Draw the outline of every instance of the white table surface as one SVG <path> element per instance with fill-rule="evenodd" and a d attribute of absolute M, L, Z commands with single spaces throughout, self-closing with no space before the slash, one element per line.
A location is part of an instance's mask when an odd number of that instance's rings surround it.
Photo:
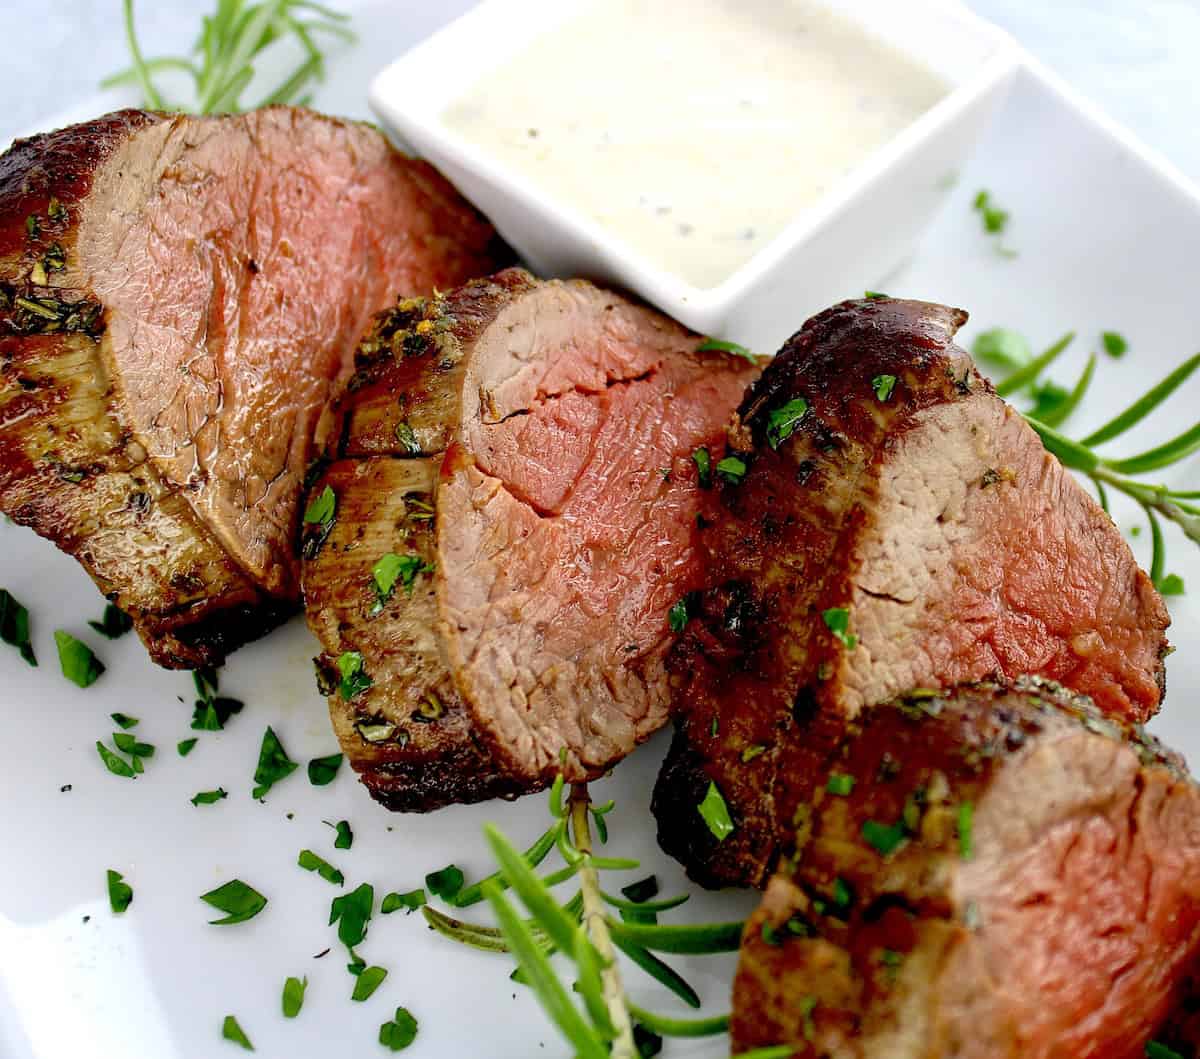
<path fill-rule="evenodd" d="M 1192 177 L 1200 182 L 1200 67 L 1195 59 L 1200 47 L 1200 0 L 967 0 L 979 13 L 1004 27 L 1036 55 Z M 101 76 L 127 63 L 119 0 L 42 0 L 33 9 L 14 0 L 0 0 L 6 55 L 0 69 L 0 143 L 87 96 Z M 192 41 L 202 15 L 214 9 L 214 0 L 141 0 L 137 9 L 140 37 L 147 54 L 184 51 Z"/>

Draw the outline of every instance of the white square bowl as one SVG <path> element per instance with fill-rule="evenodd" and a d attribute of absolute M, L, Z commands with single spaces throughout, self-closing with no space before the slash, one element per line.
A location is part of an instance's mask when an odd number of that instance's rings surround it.
<path fill-rule="evenodd" d="M 919 237 L 947 195 L 991 113 L 1002 100 L 1021 58 L 1012 39 L 951 0 L 827 0 L 827 6 L 941 76 L 951 86 L 947 95 L 894 138 L 880 147 L 818 202 L 800 213 L 781 233 L 718 286 L 702 290 L 658 266 L 574 206 L 540 189 L 535 182 L 446 126 L 441 115 L 479 77 L 510 60 L 538 36 L 576 15 L 590 0 L 487 0 L 401 57 L 375 77 L 369 101 L 387 128 L 403 143 L 435 164 L 488 216 L 508 242 L 543 276 L 582 276 L 630 289 L 701 333 L 736 339 L 762 351 L 773 350 L 809 312 L 878 284 L 914 252 Z M 737 193 L 753 195 L 753 183 Z"/>
<path fill-rule="evenodd" d="M 735 339 L 764 351 L 775 349 L 809 312 L 878 284 L 914 252 L 919 237 L 950 190 L 977 137 L 1006 92 L 1021 56 L 1011 39 L 951 0 L 828 0 L 828 6 L 941 76 L 951 86 L 947 95 L 894 138 L 880 147 L 817 203 L 801 212 L 781 233 L 718 286 L 702 290 L 655 264 L 580 210 L 540 189 L 535 182 L 446 126 L 441 115 L 479 77 L 511 59 L 538 36 L 576 15 L 589 0 L 487 0 L 401 57 L 375 77 L 369 101 L 387 128 L 403 143 L 435 164 L 482 210 L 535 271 L 547 276 L 583 276 L 630 289 L 699 332 Z M 738 194 L 753 194 L 752 181 Z"/>

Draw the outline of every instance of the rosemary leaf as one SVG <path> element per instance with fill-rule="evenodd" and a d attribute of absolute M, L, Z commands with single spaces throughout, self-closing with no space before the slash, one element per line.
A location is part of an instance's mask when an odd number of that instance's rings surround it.
<path fill-rule="evenodd" d="M 643 947 L 635 944 L 618 936 L 614 936 L 614 943 L 634 964 L 674 993 L 685 1003 L 694 1008 L 700 1008 L 700 998 L 688 982 L 671 967 Z"/>
<path fill-rule="evenodd" d="M 1139 474 L 1169 466 L 1180 461 L 1200 448 L 1200 423 L 1196 423 L 1189 429 L 1164 444 L 1132 457 L 1118 460 L 1106 460 L 1102 461 L 1108 468 L 1123 474 Z"/>
<path fill-rule="evenodd" d="M 674 1019 L 661 1016 L 646 1010 L 631 1002 L 629 1006 L 632 1014 L 645 1027 L 662 1036 L 694 1038 L 719 1035 L 728 1031 L 730 1016 L 725 1015 L 693 1020 Z"/>
<path fill-rule="evenodd" d="M 1075 338 L 1075 332 L 1069 332 L 1061 338 L 1042 354 L 1014 372 L 995 386 L 997 394 L 1004 397 L 1018 392 L 1035 381 L 1044 369 L 1060 356 Z"/>
<path fill-rule="evenodd" d="M 1144 418 L 1168 397 L 1192 375 L 1200 365 L 1200 354 L 1196 354 L 1176 368 L 1164 379 L 1120 414 L 1083 439 L 1081 443 L 1086 446 L 1095 446 L 1119 436 Z"/>
<path fill-rule="evenodd" d="M 615 939 L 621 939 L 654 951 L 688 955 L 698 955 L 738 951 L 744 923 L 732 922 L 696 925 L 654 925 L 627 923 L 609 919 L 608 923 Z"/>
<path fill-rule="evenodd" d="M 506 939 L 534 993 L 550 1018 L 573 1046 L 580 1059 L 609 1059 L 608 1045 L 582 1017 L 528 928 L 515 911 L 499 887 L 493 884 L 485 887 L 485 896 L 491 904 Z M 489 841 L 497 855 L 503 850 L 511 859 L 518 856 L 494 827 L 489 826 L 486 831 Z M 521 893 L 513 878 L 514 889 Z"/>
<path fill-rule="evenodd" d="M 484 885 L 490 882 L 494 882 L 505 890 L 508 885 L 501 871 L 497 871 L 476 883 L 462 889 L 448 902 L 456 908 L 466 908 L 478 903 L 484 899 L 483 890 Z M 531 868 L 539 866 L 554 847 L 558 829 L 562 825 L 553 825 L 524 853 L 524 859 Z"/>

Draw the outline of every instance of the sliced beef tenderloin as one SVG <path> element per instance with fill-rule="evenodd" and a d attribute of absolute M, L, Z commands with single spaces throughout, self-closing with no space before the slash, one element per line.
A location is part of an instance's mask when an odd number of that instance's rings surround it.
<path fill-rule="evenodd" d="M 211 664 L 297 607 L 297 508 L 304 468 L 314 451 L 314 429 L 334 381 L 349 370 L 356 341 L 372 315 L 399 294 L 421 293 L 493 270 L 504 258 L 493 231 L 430 166 L 395 153 L 376 130 L 293 108 L 275 107 L 238 116 L 190 117 L 126 111 L 15 144 L 0 160 L 0 509 L 77 557 L 107 597 L 129 613 L 155 661 L 172 667 Z"/>
<path fill-rule="evenodd" d="M 1156 710 L 1162 689 L 1168 613 L 1111 520 L 1046 450 L 1022 417 L 999 398 L 953 339 L 966 313 L 916 301 L 875 299 L 843 303 L 813 318 L 786 345 L 742 403 L 729 435 L 749 469 L 740 481 L 723 481 L 702 544 L 707 587 L 673 656 L 677 677 L 678 731 L 654 795 L 661 843 L 705 884 L 764 884 L 797 808 L 796 783 L 860 711 L 915 687 L 940 687 L 996 675 L 1040 674 L 1090 696 L 1111 716 L 1143 720 Z M 713 781 L 724 796 L 738 829 L 719 845 L 695 808 Z"/>
<path fill-rule="evenodd" d="M 426 301 L 407 301 L 383 316 L 361 345 L 358 371 L 334 411 L 329 464 L 311 488 L 303 579 L 308 619 L 326 651 L 320 661 L 341 743 L 374 795 L 397 809 L 422 809 L 532 789 L 565 768 L 569 780 L 595 775 L 622 757 L 666 722 L 670 695 L 664 659 L 671 637 L 667 612 L 701 581 L 696 519 L 702 492 L 693 451 L 706 445 L 715 467 L 728 418 L 759 366 L 723 353 L 698 352 L 699 338 L 659 314 L 583 282 L 538 282 L 521 270 L 510 270 Z M 373 572 L 381 562 L 405 572 L 394 585 L 380 584 Z M 331 525 L 321 520 L 321 497 L 336 505 Z"/>
<path fill-rule="evenodd" d="M 1050 1059 L 1054 1057 L 1135 1058 L 1161 1025 L 1200 949 L 1200 793 L 1180 761 L 1135 725 L 1105 717 L 1088 702 L 1042 681 L 1027 680 L 1010 689 L 988 684 L 876 706 L 822 765 L 818 782 L 809 784 L 787 859 L 746 928 L 734 990 L 732 1033 L 736 1052 L 770 1044 L 793 1044 L 796 1056 L 844 1059 Z"/>
<path fill-rule="evenodd" d="M 703 537 L 706 589 L 674 654 L 678 731 L 654 798 L 661 842 L 702 882 L 763 884 L 792 825 L 808 769 L 861 711 L 915 687 L 938 687 L 1000 675 L 1040 674 L 1090 696 L 1113 717 L 1143 720 L 1156 710 L 1161 695 L 1168 612 L 1115 526 L 1012 408 L 998 398 L 953 339 L 966 314 L 941 305 L 879 298 L 843 303 L 813 318 L 790 340 L 740 406 L 728 439 L 749 467 L 741 481 L 719 483 L 719 508 Z M 695 808 L 713 781 L 723 795 L 738 829 L 719 845 Z"/>

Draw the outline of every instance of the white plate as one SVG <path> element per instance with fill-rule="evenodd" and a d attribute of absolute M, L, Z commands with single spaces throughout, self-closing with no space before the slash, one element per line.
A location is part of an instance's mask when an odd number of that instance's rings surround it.
<path fill-rule="evenodd" d="M 0 525 L 0 582 L 30 607 L 40 668 L 32 669 L 0 644 L 7 727 L 0 793 L 6 813 L 0 874 L 0 1054 L 7 1059 L 196 1059 L 239 1054 L 219 1038 L 223 1016 L 234 1012 L 262 1055 L 302 1058 L 387 1055 L 376 1041 L 379 1025 L 402 1003 L 421 1019 L 413 1058 L 477 1055 L 506 1059 L 567 1054 L 527 991 L 509 982 L 507 959 L 464 950 L 427 931 L 419 915 L 376 916 L 361 952 L 391 972 L 371 1001 L 352 1004 L 344 957 L 326 920 L 334 887 L 295 866 L 298 850 L 311 847 L 345 871 L 348 886 L 371 881 L 378 894 L 420 886 L 424 874 L 454 860 L 473 878 L 489 869 L 479 827 L 493 819 L 519 842 L 535 838 L 546 821 L 543 797 L 410 817 L 389 814 L 369 800 L 346 767 L 331 788 L 313 789 L 299 770 L 258 803 L 249 794 L 263 728 L 272 723 L 293 758 L 302 761 L 337 749 L 309 664 L 317 646 L 300 620 L 235 655 L 223 672 L 223 688 L 248 704 L 222 733 L 191 733 L 191 679 L 154 668 L 132 636 L 110 645 L 86 628 L 103 603 L 79 567 L 24 529 Z M 1065 382 L 1106 328 L 1125 332 L 1132 348 L 1122 361 L 1102 358 L 1094 390 L 1070 429 L 1096 424 L 1200 346 L 1194 263 L 1200 240 L 1200 198 L 1175 174 L 1040 73 L 1027 70 L 916 259 L 883 289 L 962 305 L 973 313 L 969 332 L 1000 324 L 1023 329 L 1041 346 L 1073 327 L 1081 336 L 1057 376 Z M 366 81 L 375 70 L 456 10 L 378 1 L 362 8 L 359 25 L 372 28 L 359 48 L 335 64 L 317 103 L 330 111 L 364 115 Z M 1169 526 L 1170 568 L 1186 577 L 1193 594 L 1172 602 L 1178 651 L 1169 662 L 1169 705 L 1155 729 L 1200 761 L 1200 729 L 1189 714 L 1200 695 L 1200 656 L 1196 654 L 1200 553 Z M 661 736 L 624 763 L 595 793 L 619 801 L 611 822 L 614 851 L 640 857 L 672 894 L 684 885 L 680 870 L 656 850 L 647 801 L 666 740 Z M 107 715 L 118 710 L 143 718 L 136 735 L 159 747 L 144 775 L 131 783 L 104 772 L 93 745 L 114 730 Z M 197 895 L 238 876 L 270 898 L 267 910 L 245 926 L 215 927 Z M 80 691 L 60 677 L 51 633 L 63 626 L 93 644 L 110 669 L 93 688 Z M 709 1013 L 727 1008 L 731 958 L 674 960 L 704 996 Z M 1123 452 L 1161 440 L 1196 417 L 1195 382 L 1147 426 L 1117 444 Z M 983 186 L 1012 214 L 1013 261 L 998 256 L 969 205 Z M 746 894 L 698 895 L 673 920 L 739 918 L 751 905 Z M 288 975 L 309 977 L 306 1006 L 294 1022 L 280 1016 L 280 987 Z M 126 915 L 111 916 L 104 887 L 108 867 L 122 872 L 136 891 Z M 673 998 L 635 972 L 629 976 L 636 1000 L 664 1012 L 687 1014 Z M 727 1042 L 667 1042 L 668 1056 L 727 1056 Z M 334 851 L 328 821 L 349 819 L 357 836 L 351 851 Z M 213 806 L 192 808 L 191 794 L 222 785 L 231 797 Z M 815 306 L 798 291 L 792 309 L 797 327 Z M 200 743 L 186 760 L 176 756 L 175 742 L 195 734 Z M 1196 480 L 1196 461 L 1173 470 L 1174 480 Z M 1134 508 L 1118 507 L 1117 520 L 1126 529 L 1136 523 Z M 1133 543 L 1148 562 L 1146 534 Z"/>

